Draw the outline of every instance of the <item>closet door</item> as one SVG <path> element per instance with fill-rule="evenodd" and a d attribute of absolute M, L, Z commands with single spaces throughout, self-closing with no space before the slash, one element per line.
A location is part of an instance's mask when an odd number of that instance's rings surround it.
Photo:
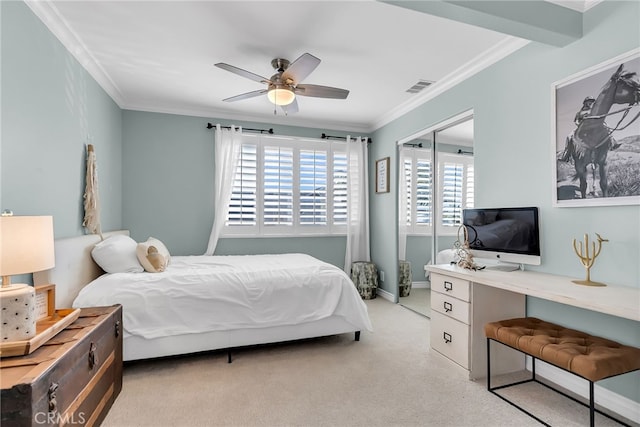
<path fill-rule="evenodd" d="M 398 144 L 398 258 L 399 262 L 398 303 L 429 318 L 431 311 L 429 277 L 424 270 L 424 265 L 451 262 L 454 254 L 453 247 L 462 217 L 462 209 L 474 206 L 473 136 L 473 120 L 470 113 L 402 140 Z"/>

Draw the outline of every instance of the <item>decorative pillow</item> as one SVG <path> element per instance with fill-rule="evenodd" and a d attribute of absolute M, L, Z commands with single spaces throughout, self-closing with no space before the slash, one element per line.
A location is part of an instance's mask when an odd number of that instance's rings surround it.
<path fill-rule="evenodd" d="M 91 252 L 94 261 L 107 273 L 118 273 L 122 272 L 129 273 L 136 273 L 144 271 L 136 255 L 136 249 L 137 243 L 131 237 L 124 235 L 115 235 L 109 237 L 95 245 Z"/>
<path fill-rule="evenodd" d="M 170 260 L 170 253 L 164 244 L 159 240 L 150 236 L 146 242 L 137 243 L 136 251 L 137 259 L 146 272 L 161 272 L 165 270 Z"/>

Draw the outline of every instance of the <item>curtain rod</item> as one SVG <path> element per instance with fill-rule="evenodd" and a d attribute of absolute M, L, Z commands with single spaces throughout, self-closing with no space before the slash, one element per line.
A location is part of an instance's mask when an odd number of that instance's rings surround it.
<path fill-rule="evenodd" d="M 242 128 L 243 130 L 263 133 L 274 134 L 273 128 L 267 129 L 260 129 L 246 128 Z M 207 123 L 207 129 L 211 129 L 217 127 L 211 123 Z M 221 128 L 227 129 L 231 129 L 231 126 L 221 126 Z M 235 127 L 238 128 L 238 126 Z"/>
<path fill-rule="evenodd" d="M 332 139 L 330 138 L 337 139 L 346 140 L 346 137 L 337 136 L 333 136 L 327 135 L 324 133 L 322 133 L 321 138 L 324 139 Z M 367 143 L 372 143 L 372 139 L 371 138 L 367 138 Z"/>

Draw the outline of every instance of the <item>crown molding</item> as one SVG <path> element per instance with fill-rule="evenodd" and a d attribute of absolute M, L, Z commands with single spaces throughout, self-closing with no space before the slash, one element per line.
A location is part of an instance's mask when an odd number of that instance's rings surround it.
<path fill-rule="evenodd" d="M 583 12 L 584 12 L 590 9 L 605 0 L 585 0 L 585 2 Z"/>
<path fill-rule="evenodd" d="M 81 65 L 113 100 L 121 109 L 125 99 L 122 93 L 77 35 L 66 22 L 54 4 L 52 0 L 24 0 L 25 3 Z"/>
<path fill-rule="evenodd" d="M 469 61 L 429 87 L 412 99 L 394 108 L 376 120 L 371 126 L 370 133 L 410 112 L 416 108 L 455 86 L 521 48 L 530 43 L 530 41 L 514 37 L 508 37 L 508 38 Z"/>
<path fill-rule="evenodd" d="M 595 6 L 604 0 L 546 0 L 563 7 L 577 11 L 583 13 Z"/>
<path fill-rule="evenodd" d="M 291 126 L 323 130 L 331 130 L 348 132 L 352 132 L 360 134 L 370 134 L 369 127 L 357 124 L 334 121 L 317 120 L 305 118 L 298 118 L 293 116 L 275 115 L 268 119 L 263 116 L 257 115 L 244 114 L 240 113 L 209 109 L 161 107 L 141 104 L 128 104 L 120 108 L 127 110 L 156 113 L 178 115 L 183 115 L 193 117 L 201 117 L 211 119 L 224 119 L 250 122 L 263 123 L 266 125 L 274 125 Z"/>

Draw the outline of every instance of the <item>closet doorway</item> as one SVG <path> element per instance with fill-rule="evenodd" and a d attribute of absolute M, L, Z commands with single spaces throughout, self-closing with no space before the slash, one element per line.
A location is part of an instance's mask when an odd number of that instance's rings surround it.
<path fill-rule="evenodd" d="M 399 275 L 398 302 L 404 307 L 430 318 L 430 286 L 429 277 L 424 270 L 425 265 L 430 263 L 443 264 L 454 260 L 453 247 L 462 218 L 462 209 L 474 207 L 473 114 L 469 111 L 399 141 L 398 146 L 398 245 Z"/>

